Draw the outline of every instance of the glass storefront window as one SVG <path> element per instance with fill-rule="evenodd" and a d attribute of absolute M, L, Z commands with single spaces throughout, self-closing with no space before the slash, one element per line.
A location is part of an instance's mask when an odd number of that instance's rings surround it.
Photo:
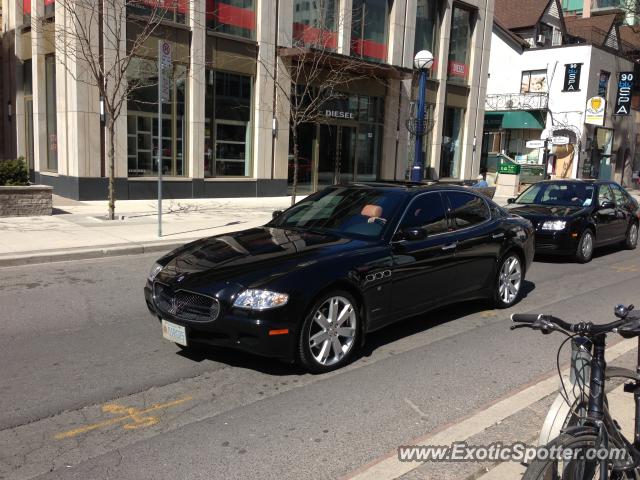
<path fill-rule="evenodd" d="M 243 37 L 250 39 L 255 39 L 256 22 L 255 13 L 255 0 L 206 0 L 206 11 L 207 27 L 216 32 Z"/>
<path fill-rule="evenodd" d="M 351 54 L 355 56 L 374 61 L 382 62 L 386 60 L 387 56 L 389 0 L 353 0 L 351 43 Z"/>
<path fill-rule="evenodd" d="M 127 80 L 137 85 L 129 97 L 127 105 L 128 111 L 128 177 L 157 176 L 157 151 L 159 144 L 157 66 L 155 61 L 141 58 L 133 58 L 127 73 Z M 163 174 L 174 176 L 185 176 L 186 122 L 185 107 L 186 103 L 187 67 L 180 64 L 173 64 L 172 83 L 170 91 L 170 101 L 162 105 L 162 162 Z"/>
<path fill-rule="evenodd" d="M 212 70 L 206 70 L 207 83 L 205 101 L 205 150 L 204 168 L 206 177 L 218 177 L 223 176 L 244 177 L 251 176 L 252 138 L 251 108 L 252 98 L 252 77 L 248 76 Z"/>
<path fill-rule="evenodd" d="M 463 128 L 465 111 L 461 108 L 451 107 L 446 107 L 444 116 L 441 152 L 440 178 L 460 178 L 460 173 L 462 150 Z"/>
<path fill-rule="evenodd" d="M 46 17 L 54 15 L 55 11 L 55 0 L 44 0 L 44 14 Z"/>
<path fill-rule="evenodd" d="M 53 171 L 57 171 L 58 165 L 57 121 L 56 90 L 56 68 L 54 55 L 47 55 L 45 59 L 46 103 L 47 158 L 46 170 Z"/>
<path fill-rule="evenodd" d="M 417 0 L 417 7 L 416 26 L 414 54 L 422 50 L 429 50 L 434 56 L 437 55 L 440 23 L 440 14 L 439 1 L 435 0 Z"/>
<path fill-rule="evenodd" d="M 128 0 L 127 7 L 128 12 L 137 15 L 143 16 L 152 14 L 156 17 L 161 18 L 164 20 L 179 23 L 186 23 L 186 18 L 188 11 L 188 0 Z"/>
<path fill-rule="evenodd" d="M 337 46 L 337 27 L 336 23 L 337 13 L 337 0 L 294 0 L 293 27 L 293 39 L 295 44 L 311 46 L 315 46 L 331 50 L 335 50 Z"/>
<path fill-rule="evenodd" d="M 449 48 L 448 69 L 448 82 L 467 84 L 469 75 L 469 64 L 474 15 L 471 10 L 454 5 L 452 15 L 451 32 Z"/>

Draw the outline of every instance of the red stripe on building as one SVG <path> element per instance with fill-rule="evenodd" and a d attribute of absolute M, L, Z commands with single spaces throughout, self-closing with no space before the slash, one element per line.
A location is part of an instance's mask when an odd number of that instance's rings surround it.
<path fill-rule="evenodd" d="M 171 11 L 176 11 L 183 14 L 187 13 L 187 0 L 138 0 L 139 3 L 148 6 L 152 8 L 156 8 Z"/>
<path fill-rule="evenodd" d="M 294 23 L 293 26 L 293 36 L 295 40 L 303 42 L 306 45 L 314 45 L 334 49 L 337 47 L 337 33 L 332 31 L 320 29 L 306 24 Z"/>
<path fill-rule="evenodd" d="M 359 39 L 353 42 L 353 51 L 358 55 L 382 60 L 386 60 L 387 56 L 387 46 L 384 44 L 372 41 L 373 40 L 361 40 Z"/>
<path fill-rule="evenodd" d="M 47 6 L 45 5 L 50 5 L 55 3 L 55 0 L 44 0 L 44 5 Z"/>
<path fill-rule="evenodd" d="M 208 20 L 214 19 L 221 24 L 234 26 L 249 30 L 255 30 L 256 26 L 255 13 L 253 9 L 238 7 L 214 0 L 209 0 L 207 3 L 207 10 L 206 15 Z"/>
<path fill-rule="evenodd" d="M 31 0 L 23 0 L 23 14 L 28 15 L 32 14 L 31 13 Z"/>

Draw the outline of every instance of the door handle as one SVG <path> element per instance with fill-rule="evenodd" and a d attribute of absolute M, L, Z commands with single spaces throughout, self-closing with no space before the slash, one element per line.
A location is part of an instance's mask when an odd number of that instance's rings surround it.
<path fill-rule="evenodd" d="M 494 234 L 492 235 L 492 239 L 499 239 L 504 237 L 506 235 L 503 233 L 497 233 L 499 234 Z"/>
<path fill-rule="evenodd" d="M 458 244 L 458 242 L 456 242 L 446 245 L 445 244 L 442 248 L 443 251 L 448 251 L 457 248 Z"/>

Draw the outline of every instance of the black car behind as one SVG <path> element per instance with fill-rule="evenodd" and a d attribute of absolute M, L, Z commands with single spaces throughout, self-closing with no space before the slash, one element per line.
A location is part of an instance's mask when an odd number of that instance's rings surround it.
<path fill-rule="evenodd" d="M 535 228 L 536 252 L 542 254 L 555 254 L 573 256 L 578 262 L 585 263 L 591 260 L 596 247 L 618 243 L 630 249 L 636 248 L 638 239 L 638 222 L 640 215 L 637 201 L 623 188 L 615 182 L 595 180 L 554 180 L 541 182 L 531 186 L 516 199 L 510 200 L 509 211 L 530 220 Z"/>
<path fill-rule="evenodd" d="M 534 255 L 533 229 L 530 222 L 508 212 L 469 188 L 381 183 L 331 187 L 308 197 L 280 214 L 263 227 L 205 238 L 178 249 L 158 260 L 150 274 L 144 291 L 148 308 L 162 323 L 164 337 L 184 346 L 199 343 L 232 347 L 259 354 L 299 361 L 307 370 L 320 372 L 337 368 L 347 363 L 368 332 L 445 304 L 479 298 L 491 298 L 498 307 L 509 307 L 520 299 L 524 277 Z"/>

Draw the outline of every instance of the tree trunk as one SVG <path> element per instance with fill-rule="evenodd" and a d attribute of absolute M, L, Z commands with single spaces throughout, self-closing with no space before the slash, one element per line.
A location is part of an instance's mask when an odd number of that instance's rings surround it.
<path fill-rule="evenodd" d="M 115 131 L 114 133 L 115 123 L 112 119 L 111 115 L 109 115 L 109 120 L 106 126 L 109 138 L 108 162 L 109 164 L 108 191 L 108 216 L 109 220 L 115 220 Z"/>
<path fill-rule="evenodd" d="M 298 183 L 299 161 L 298 139 L 297 132 L 297 128 L 292 128 L 293 142 L 294 170 L 293 175 L 292 190 L 291 205 L 295 205 L 296 201 L 297 187 Z"/>

